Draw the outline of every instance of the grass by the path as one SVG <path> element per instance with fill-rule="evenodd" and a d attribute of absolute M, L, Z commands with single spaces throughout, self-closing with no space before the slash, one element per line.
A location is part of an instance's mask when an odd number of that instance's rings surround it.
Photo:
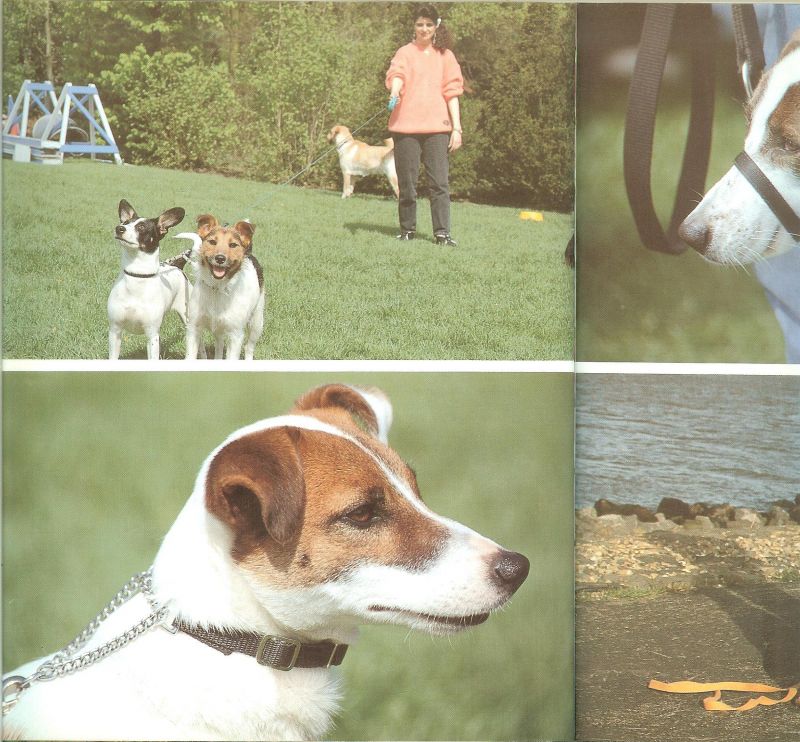
<path fill-rule="evenodd" d="M 691 249 L 677 257 L 650 252 L 641 246 L 628 204 L 622 174 L 623 123 L 626 98 L 623 90 L 604 95 L 584 96 L 578 103 L 577 156 L 577 221 L 578 225 L 577 328 L 578 357 L 586 361 L 712 362 L 784 362 L 783 337 L 762 288 L 752 273 L 707 263 Z M 663 222 L 667 222 L 678 178 L 688 115 L 688 104 L 668 100 L 660 107 L 653 164 L 653 193 Z M 712 184 L 728 169 L 742 145 L 745 127 L 741 106 L 721 91 L 717 98 L 717 119 L 708 184 Z"/>
<path fill-rule="evenodd" d="M 5 671 L 68 643 L 133 573 L 149 566 L 164 535 L 187 498 L 204 457 L 232 431 L 259 418 L 282 413 L 308 388 L 331 381 L 378 385 L 392 398 L 395 421 L 389 437 L 394 448 L 415 467 L 424 499 L 436 511 L 464 523 L 531 560 L 531 574 L 507 608 L 476 628 L 449 639 L 436 639 L 398 627 L 368 626 L 343 663 L 345 699 L 332 739 L 572 739 L 573 715 L 572 378 L 570 374 L 418 373 L 326 375 L 194 372 L 100 373 L 8 372 L 4 377 L 4 542 L 3 641 Z"/>
<path fill-rule="evenodd" d="M 442 249 L 432 244 L 428 201 L 420 199 L 418 225 L 422 239 L 408 243 L 396 242 L 397 205 L 395 200 L 359 195 L 343 201 L 338 193 L 282 187 L 213 175 L 72 161 L 59 168 L 3 162 L 4 357 L 11 358 L 62 358 L 99 359 L 107 357 L 106 299 L 119 270 L 119 250 L 113 239 L 119 199 L 127 198 L 143 216 L 153 216 L 174 205 L 186 208 L 187 218 L 172 232 L 193 230 L 195 215 L 209 211 L 228 223 L 247 217 L 257 226 L 253 250 L 264 266 L 268 296 L 265 330 L 255 355 L 261 359 L 563 359 L 573 357 L 573 273 L 563 264 L 562 253 L 572 231 L 572 216 L 546 212 L 543 223 L 519 220 L 519 209 L 453 203 L 453 234 L 460 243 L 457 249 Z M 172 313 L 162 327 L 161 357 L 183 358 L 184 340 L 181 321 Z M 145 358 L 144 338 L 126 335 L 122 347 L 123 358 Z M 162 243 L 162 259 L 185 249 L 188 244 L 168 237 Z"/>

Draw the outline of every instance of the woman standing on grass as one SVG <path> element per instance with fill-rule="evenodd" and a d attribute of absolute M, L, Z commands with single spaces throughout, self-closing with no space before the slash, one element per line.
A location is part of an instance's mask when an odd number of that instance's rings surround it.
<path fill-rule="evenodd" d="M 416 8 L 414 15 L 414 40 L 399 49 L 395 54 L 386 75 L 386 85 L 390 92 L 388 108 L 391 112 L 388 127 L 394 142 L 395 161 L 399 186 L 400 241 L 414 239 L 416 230 L 416 185 L 421 159 L 425 169 L 430 187 L 430 206 L 435 240 L 438 245 L 457 246 L 450 234 L 450 210 L 448 153 L 457 150 L 462 144 L 459 98 L 463 93 L 463 78 L 459 64 L 450 48 L 451 38 L 434 6 L 424 5 Z"/>

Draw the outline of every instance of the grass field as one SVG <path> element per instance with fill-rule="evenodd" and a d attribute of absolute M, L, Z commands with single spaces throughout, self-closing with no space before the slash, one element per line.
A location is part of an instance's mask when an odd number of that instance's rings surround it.
<path fill-rule="evenodd" d="M 174 205 L 185 208 L 188 216 L 174 232 L 194 229 L 194 216 L 209 211 L 226 223 L 247 217 L 257 226 L 253 251 L 264 266 L 268 296 L 265 331 L 255 353 L 257 359 L 569 359 L 573 348 L 573 274 L 561 259 L 572 230 L 572 215 L 546 213 L 543 223 L 519 220 L 519 209 L 453 203 L 453 234 L 460 243 L 458 249 L 441 249 L 432 244 L 428 200 L 420 200 L 418 226 L 422 239 L 405 244 L 396 242 L 396 200 L 358 195 L 344 202 L 337 193 L 276 186 L 213 175 L 72 161 L 59 168 L 3 162 L 4 357 L 101 359 L 107 357 L 106 299 L 119 270 L 119 250 L 113 238 L 119 200 L 126 197 L 142 215 L 153 216 Z M 161 357 L 184 357 L 183 328 L 174 313 L 162 325 Z M 144 337 L 129 336 L 123 340 L 123 358 L 145 358 Z M 162 259 L 185 249 L 188 242 L 166 238 L 162 245 Z"/>
<path fill-rule="evenodd" d="M 578 103 L 577 156 L 577 209 L 578 239 L 577 294 L 577 346 L 579 359 L 586 361 L 708 362 L 784 362 L 783 341 L 777 321 L 754 274 L 729 267 L 711 265 L 691 250 L 677 257 L 648 252 L 640 243 L 627 201 L 622 175 L 623 120 L 626 101 L 624 92 L 618 91 L 605 95 L 583 96 Z M 660 106 L 653 164 L 653 191 L 662 221 L 666 223 L 678 178 L 688 114 L 684 103 L 668 99 Z M 717 97 L 716 123 L 708 185 L 716 181 L 729 167 L 741 148 L 745 128 L 741 106 L 722 90 Z"/>
<path fill-rule="evenodd" d="M 379 385 L 391 396 L 396 418 L 389 441 L 416 469 L 424 498 L 433 509 L 463 522 L 532 559 L 531 575 L 507 608 L 483 625 L 451 639 L 437 639 L 386 626 L 367 627 L 343 664 L 346 691 L 343 710 L 331 737 L 344 739 L 571 739 L 573 722 L 572 497 L 572 377 L 568 374 L 344 374 L 336 380 Z M 64 646 L 135 571 L 146 568 L 190 491 L 204 456 L 233 430 L 260 417 L 283 413 L 302 391 L 333 379 L 318 374 L 10 372 L 4 375 L 3 669 Z M 195 403 L 196 399 L 213 400 L 213 407 Z"/>

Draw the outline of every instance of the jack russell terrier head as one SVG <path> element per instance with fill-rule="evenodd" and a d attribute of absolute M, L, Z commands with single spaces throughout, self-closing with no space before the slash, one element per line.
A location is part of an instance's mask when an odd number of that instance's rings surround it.
<path fill-rule="evenodd" d="M 392 416 L 391 404 L 382 391 L 335 384 L 314 389 L 300 398 L 288 415 L 267 419 L 235 432 L 206 459 L 187 507 L 194 514 L 181 516 L 196 524 L 201 509 L 223 538 L 214 548 L 224 554 L 233 580 L 242 586 L 238 602 L 255 604 L 273 621 L 297 633 L 314 637 L 346 636 L 364 622 L 401 624 L 435 634 L 453 633 L 485 621 L 491 613 L 506 603 L 527 577 L 530 562 L 522 555 L 505 549 L 463 525 L 434 513 L 422 500 L 414 471 L 386 443 Z"/>
<path fill-rule="evenodd" d="M 744 264 L 783 252 L 796 245 L 795 236 L 789 233 L 759 194 L 735 165 L 712 188 L 679 228 L 679 236 L 711 262 L 733 264 Z M 800 30 L 784 49 L 778 62 L 763 75 L 747 108 L 749 123 L 744 150 L 763 172 L 795 213 L 800 213 Z"/>
<path fill-rule="evenodd" d="M 246 257 L 251 251 L 255 226 L 247 221 L 239 221 L 231 227 L 221 225 L 215 216 L 204 214 L 197 217 L 197 233 L 202 241 L 198 248 L 201 271 L 201 276 L 211 276 L 214 282 L 232 278 L 240 269 Z"/>
<path fill-rule="evenodd" d="M 170 228 L 181 222 L 185 215 L 185 210 L 178 207 L 169 209 L 156 218 L 147 218 L 139 217 L 130 203 L 123 199 L 119 203 L 118 210 L 120 223 L 115 227 L 115 238 L 123 247 L 133 251 L 140 250 L 146 253 L 155 253 L 159 248 L 160 242 Z"/>

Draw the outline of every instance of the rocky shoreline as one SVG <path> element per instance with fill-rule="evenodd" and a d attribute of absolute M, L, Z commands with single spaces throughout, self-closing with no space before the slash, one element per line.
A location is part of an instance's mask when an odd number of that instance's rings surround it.
<path fill-rule="evenodd" d="M 665 588 L 682 589 L 707 586 L 800 581 L 800 494 L 793 501 L 783 500 L 774 503 L 765 511 L 737 507 L 727 504 L 687 503 L 675 498 L 664 498 L 654 512 L 640 506 L 619 504 L 599 499 L 593 507 L 576 510 L 576 586 L 579 591 L 597 591 L 606 588 Z"/>

